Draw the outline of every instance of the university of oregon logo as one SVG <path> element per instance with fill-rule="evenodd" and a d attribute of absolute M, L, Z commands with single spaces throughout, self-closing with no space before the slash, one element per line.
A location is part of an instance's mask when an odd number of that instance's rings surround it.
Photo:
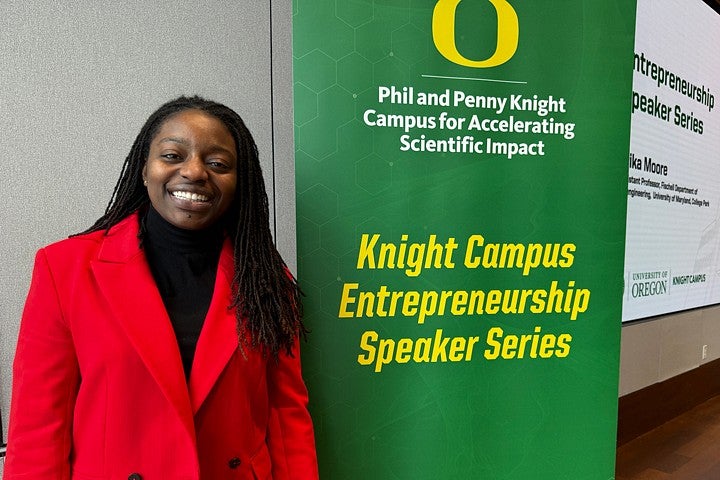
<path fill-rule="evenodd" d="M 487 0 L 496 8 L 498 27 L 496 50 L 489 58 L 482 60 L 474 60 L 464 57 L 457 49 L 455 42 L 455 15 L 457 7 L 462 0 L 439 0 L 434 8 L 432 20 L 432 32 L 434 44 L 439 52 L 448 60 L 459 65 L 475 68 L 486 68 L 498 66 L 508 61 L 516 52 L 519 36 L 519 24 L 517 15 L 511 4 L 506 0 Z"/>

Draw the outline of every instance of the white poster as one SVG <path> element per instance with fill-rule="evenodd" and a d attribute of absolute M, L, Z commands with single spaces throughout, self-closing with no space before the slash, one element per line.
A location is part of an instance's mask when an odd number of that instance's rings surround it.
<path fill-rule="evenodd" d="M 634 64 L 633 106 L 628 183 L 628 203 L 623 322 L 720 302 L 720 106 L 720 15 L 700 0 L 638 0 Z"/>

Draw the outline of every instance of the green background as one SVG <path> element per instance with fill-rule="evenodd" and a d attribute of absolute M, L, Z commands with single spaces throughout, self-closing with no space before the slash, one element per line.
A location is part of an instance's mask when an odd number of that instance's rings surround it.
<path fill-rule="evenodd" d="M 303 352 L 304 372 L 310 391 L 322 479 L 608 479 L 614 476 L 617 393 L 635 1 L 511 1 L 519 17 L 520 38 L 517 51 L 509 62 L 491 69 L 473 69 L 450 63 L 435 50 L 430 32 L 434 1 L 295 0 L 293 32 L 299 279 L 305 293 L 305 320 L 312 332 Z M 550 95 L 567 99 L 568 113 L 547 116 L 576 124 L 574 140 L 558 136 L 474 133 L 475 137 L 518 142 L 544 140 L 546 156 L 498 156 L 403 152 L 399 150 L 400 129 L 369 127 L 363 123 L 363 112 L 370 107 L 386 113 L 484 115 L 487 111 L 378 104 L 378 85 L 413 86 L 415 91 L 442 92 L 447 88 L 475 95 Z M 357 281 L 363 291 L 386 285 L 393 290 L 426 290 L 547 288 L 554 279 L 564 288 L 570 280 L 592 292 L 589 310 L 573 322 L 566 314 L 524 315 L 435 316 L 419 326 L 413 317 L 338 319 L 342 285 Z M 361 233 L 381 233 L 383 241 L 398 241 L 403 233 L 418 242 L 435 233 L 441 242 L 453 236 L 462 247 L 468 234 L 483 234 L 488 242 L 577 244 L 574 265 L 567 269 L 536 269 L 525 278 L 518 269 L 449 269 L 427 270 L 414 279 L 397 270 L 355 269 Z M 471 362 L 390 364 L 379 373 L 357 363 L 360 335 L 369 329 L 390 338 L 433 336 L 440 327 L 446 336 L 481 336 Z M 527 334 L 540 325 L 544 333 L 572 334 L 571 354 L 566 358 L 486 361 L 481 355 L 488 329 L 497 325 L 512 334 Z M 463 0 L 457 10 L 456 44 L 467 58 L 487 59 L 495 48 L 496 11 L 488 1 Z M 423 74 L 524 81 L 520 84 L 423 78 Z M 453 132 L 419 132 L 433 138 L 452 136 Z M 538 119 L 527 112 L 509 112 L 522 119 Z"/>

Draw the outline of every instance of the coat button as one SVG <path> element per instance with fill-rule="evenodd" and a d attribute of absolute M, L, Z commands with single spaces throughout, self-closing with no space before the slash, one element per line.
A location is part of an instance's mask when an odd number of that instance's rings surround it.
<path fill-rule="evenodd" d="M 142 480 L 142 476 L 138 473 L 133 473 L 128 476 L 128 480 Z"/>
<path fill-rule="evenodd" d="M 241 464 L 241 460 L 237 457 L 233 457 L 233 458 L 229 460 L 228 465 L 231 469 L 235 469 L 239 467 Z"/>

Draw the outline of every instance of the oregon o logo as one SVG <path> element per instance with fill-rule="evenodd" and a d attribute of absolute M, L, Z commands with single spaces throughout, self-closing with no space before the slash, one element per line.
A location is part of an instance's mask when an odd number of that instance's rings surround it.
<path fill-rule="evenodd" d="M 514 54 L 517 48 L 519 36 L 519 24 L 517 15 L 514 9 L 507 0 L 488 0 L 495 8 L 497 15 L 498 28 L 496 49 L 490 57 L 484 60 L 472 60 L 465 57 L 457 50 L 455 39 L 455 21 L 457 5 L 463 0 L 439 0 L 434 8 L 432 20 L 432 32 L 434 44 L 441 55 L 453 63 L 474 68 L 486 68 L 498 66 L 508 61 Z"/>

